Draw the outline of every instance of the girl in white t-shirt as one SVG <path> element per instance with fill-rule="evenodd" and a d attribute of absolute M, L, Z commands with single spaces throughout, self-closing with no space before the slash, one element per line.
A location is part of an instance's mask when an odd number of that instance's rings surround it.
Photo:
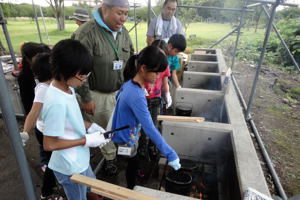
<path fill-rule="evenodd" d="M 33 104 L 29 113 L 26 118 L 23 131 L 21 134 L 21 136 L 24 146 L 29 137 L 28 132 L 30 132 L 35 125 L 35 134 L 40 146 L 40 155 L 43 155 L 44 164 L 46 164 L 44 170 L 45 168 L 43 179 L 43 184 L 41 190 L 41 199 L 49 199 L 51 195 L 53 198 L 54 188 L 56 185 L 56 180 L 52 170 L 46 166 L 50 159 L 52 152 L 43 150 L 43 133 L 44 125 L 40 115 L 44 102 L 44 98 L 51 81 L 52 75 L 51 76 L 49 57 L 50 57 L 49 53 L 38 53 L 33 59 L 32 70 L 34 75 L 38 82 L 35 88 L 35 95 L 34 99 Z"/>

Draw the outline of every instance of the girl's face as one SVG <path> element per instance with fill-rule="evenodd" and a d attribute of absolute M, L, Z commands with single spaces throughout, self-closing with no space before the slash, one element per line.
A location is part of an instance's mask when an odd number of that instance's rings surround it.
<path fill-rule="evenodd" d="M 155 82 L 159 76 L 160 72 L 151 72 L 147 71 L 146 66 L 143 66 L 142 68 L 144 81 L 147 82 L 151 83 L 151 84 L 155 83 Z"/>
<path fill-rule="evenodd" d="M 75 88 L 79 87 L 79 86 L 83 85 L 84 82 L 86 82 L 91 73 L 92 72 L 88 73 L 87 75 L 82 75 L 78 73 L 74 76 L 67 80 L 67 85 L 72 87 Z"/>

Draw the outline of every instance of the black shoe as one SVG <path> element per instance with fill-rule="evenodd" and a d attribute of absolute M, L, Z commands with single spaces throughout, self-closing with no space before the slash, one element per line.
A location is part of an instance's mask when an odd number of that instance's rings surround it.
<path fill-rule="evenodd" d="M 106 163 L 104 168 L 105 174 L 109 176 L 113 176 L 117 174 L 118 171 L 117 160 L 115 159 L 111 160 L 106 160 Z"/>

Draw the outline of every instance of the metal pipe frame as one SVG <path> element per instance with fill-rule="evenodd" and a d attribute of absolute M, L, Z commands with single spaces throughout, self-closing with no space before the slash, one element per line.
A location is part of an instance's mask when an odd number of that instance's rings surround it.
<path fill-rule="evenodd" d="M 3 32 L 5 36 L 6 40 L 9 50 L 13 63 L 15 71 L 16 70 L 18 70 L 18 67 L 16 58 L 15 53 L 13 49 L 13 48 L 9 34 L 6 24 L 7 22 L 5 18 L 4 19 L 3 9 L 2 11 L 2 7 L 0 4 L 0 23 L 2 26 Z M 2 64 L 1 67 L 2 69 Z"/>
<path fill-rule="evenodd" d="M 11 102 L 10 96 L 8 93 L 7 86 L 4 74 L 2 63 L 0 61 L 0 106 L 4 120 L 5 123 L 8 131 L 8 135 L 13 148 L 22 178 L 24 187 L 25 188 L 26 196 L 28 200 L 36 200 L 36 194 L 34 189 L 32 180 L 26 157 L 21 140 L 18 128 L 19 127 L 16 118 L 15 119 L 13 108 Z"/>
<path fill-rule="evenodd" d="M 253 4 L 248 5 L 245 7 L 249 8 L 259 6 L 263 4 L 261 3 L 255 3 Z"/>
<path fill-rule="evenodd" d="M 148 7 L 147 18 L 147 22 L 148 26 L 149 26 L 151 18 L 151 12 L 152 8 L 151 4 L 151 0 L 148 0 Z"/>
<path fill-rule="evenodd" d="M 179 5 L 176 7 L 183 8 L 202 8 L 216 10 L 232 11 L 243 12 L 254 12 L 254 10 L 250 9 L 246 9 L 230 8 L 222 8 L 218 7 L 204 6 L 195 6 L 183 5 Z"/>
<path fill-rule="evenodd" d="M 290 51 L 288 46 L 279 32 L 275 24 L 273 23 L 272 22 L 272 26 L 275 32 L 280 40 L 282 44 L 285 48 L 289 55 L 295 67 L 295 69 L 298 69 L 300 71 L 299 65 L 298 64 L 294 57 Z M 265 6 L 263 5 L 262 7 L 265 13 L 270 20 L 270 16 Z"/>
<path fill-rule="evenodd" d="M 279 192 L 279 193 L 283 199 L 283 200 L 287 200 L 287 197 L 284 191 L 279 178 L 277 174 L 273 164 L 265 148 L 265 146 L 262 140 L 254 122 L 251 116 L 249 113 L 250 119 L 248 120 L 254 133 L 258 144 L 262 154 L 266 162 L 267 166 L 274 181 L 275 185 Z M 247 106 L 242 94 L 239 88 L 235 78 L 233 74 L 231 74 L 232 81 L 239 98 L 244 110 L 247 110 Z"/>
<path fill-rule="evenodd" d="M 49 45 L 50 43 L 50 41 L 48 31 L 46 26 L 44 17 L 43 13 L 42 8 L 40 5 L 39 8 L 42 19 L 44 30 L 45 31 L 48 42 Z"/>
<path fill-rule="evenodd" d="M 243 12 L 241 12 L 240 21 L 240 23 L 238 27 L 238 31 L 237 35 L 234 49 L 232 57 L 231 69 L 233 69 L 234 66 L 237 53 L 237 50 L 238 46 L 241 33 L 241 30 L 244 24 L 244 20 L 246 7 L 245 8 L 246 4 L 246 1 L 243 1 Z"/>
<path fill-rule="evenodd" d="M 248 0 L 248 2 L 258 3 L 267 4 L 272 4 L 285 6 L 296 7 L 300 6 L 298 4 L 286 3 L 279 2 L 279 5 L 277 1 L 278 0 L 269 1 L 271 0 Z"/>
<path fill-rule="evenodd" d="M 38 32 L 39 40 L 40 38 L 40 43 L 43 43 L 40 30 L 39 24 L 37 16 L 36 8 L 34 2 L 34 0 L 32 0 L 32 5 L 35 16 L 35 19 Z"/>
<path fill-rule="evenodd" d="M 135 22 L 134 26 L 130 28 L 131 29 L 127 31 L 130 33 L 141 21 L 136 21 L 138 22 Z"/>
<path fill-rule="evenodd" d="M 220 43 L 228 37 L 234 33 L 240 28 L 238 27 L 237 27 L 223 37 L 216 42 L 212 45 L 208 48 L 212 48 Z"/>
<path fill-rule="evenodd" d="M 138 53 L 138 46 L 137 31 L 137 27 L 135 24 L 134 29 L 135 29 L 135 33 L 136 39 L 135 37 L 136 41 L 136 53 Z M 136 5 L 135 0 L 134 1 L 134 21 L 136 22 L 137 21 L 136 18 Z"/>
<path fill-rule="evenodd" d="M 254 79 L 252 88 L 248 103 L 246 113 L 246 117 L 248 117 L 253 99 L 256 89 L 256 87 L 259 75 L 264 58 L 267 44 L 268 43 L 272 27 L 273 21 L 275 17 L 275 13 L 276 9 L 279 4 L 279 1 L 281 0 L 276 0 L 278 3 L 278 4 L 273 4 L 272 6 L 271 13 L 267 27 L 264 40 L 263 45 L 260 56 L 256 72 L 255 79 Z"/>

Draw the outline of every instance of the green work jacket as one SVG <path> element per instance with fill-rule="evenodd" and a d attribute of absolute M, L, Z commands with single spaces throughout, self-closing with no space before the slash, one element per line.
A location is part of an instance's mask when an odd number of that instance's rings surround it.
<path fill-rule="evenodd" d="M 109 93 L 117 91 L 123 83 L 123 71 L 126 63 L 129 58 L 133 53 L 133 46 L 128 31 L 124 26 L 117 34 L 116 41 L 111 32 L 106 30 L 97 23 L 95 19 L 91 19 L 91 20 L 85 23 L 78 28 L 75 33 L 75 39 L 79 40 L 83 44 L 87 47 L 93 57 L 93 67 L 91 75 L 88 80 L 88 84 L 85 84 L 77 90 L 78 94 L 80 95 L 83 102 L 87 102 L 91 101 L 89 89 L 98 91 L 104 93 Z M 115 45 L 118 49 L 119 53 L 119 59 L 124 61 L 122 70 L 113 70 L 113 61 L 118 59 L 116 54 L 113 48 L 109 42 L 107 38 L 109 38 Z"/>

